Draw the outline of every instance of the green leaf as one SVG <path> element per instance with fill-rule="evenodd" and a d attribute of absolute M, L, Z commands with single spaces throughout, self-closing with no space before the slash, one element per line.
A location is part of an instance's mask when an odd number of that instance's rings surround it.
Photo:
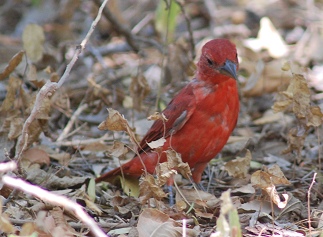
<path fill-rule="evenodd" d="M 158 33 L 169 42 L 173 41 L 174 32 L 176 28 L 177 22 L 177 17 L 180 12 L 180 7 L 176 1 L 174 0 L 160 0 L 158 6 L 156 10 L 155 27 Z"/>

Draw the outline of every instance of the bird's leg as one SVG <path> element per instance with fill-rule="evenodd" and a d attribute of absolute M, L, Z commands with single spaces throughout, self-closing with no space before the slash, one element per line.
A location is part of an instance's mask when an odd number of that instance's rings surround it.
<path fill-rule="evenodd" d="M 166 185 L 168 193 L 169 201 L 170 208 L 171 207 L 175 205 L 175 200 L 174 195 L 175 197 L 175 192 L 173 190 L 173 185 Z"/>

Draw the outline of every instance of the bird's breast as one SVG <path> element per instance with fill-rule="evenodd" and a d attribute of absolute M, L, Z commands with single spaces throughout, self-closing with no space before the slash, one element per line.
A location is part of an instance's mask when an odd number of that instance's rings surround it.
<path fill-rule="evenodd" d="M 207 87 L 203 86 L 194 88 L 194 92 L 196 103 L 195 109 L 190 118 L 186 123 L 170 140 L 170 146 L 182 155 L 183 161 L 188 162 L 192 168 L 196 162 L 207 162 L 212 158 L 223 148 L 235 126 L 237 121 L 239 110 L 239 102 L 237 86 L 235 80 L 228 80 L 227 82 L 211 87 Z"/>

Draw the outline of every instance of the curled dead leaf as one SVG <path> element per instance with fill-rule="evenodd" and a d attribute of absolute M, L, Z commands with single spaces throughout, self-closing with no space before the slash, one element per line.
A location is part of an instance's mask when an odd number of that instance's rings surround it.
<path fill-rule="evenodd" d="M 281 170 L 278 165 L 274 165 L 268 169 L 263 171 L 259 170 L 253 173 L 251 177 L 251 182 L 253 185 L 262 189 L 266 189 L 268 187 L 272 185 L 290 185 L 290 183 L 286 178 Z"/>
<path fill-rule="evenodd" d="M 182 161 L 181 155 L 174 150 L 173 149 L 169 149 L 166 151 L 167 161 L 168 166 L 170 169 L 174 169 L 174 168 L 186 178 L 189 179 L 192 175 L 191 170 L 188 164 L 188 163 Z"/>
<path fill-rule="evenodd" d="M 143 99 L 149 94 L 150 90 L 150 88 L 145 77 L 142 75 L 138 75 L 140 76 L 133 77 L 130 86 L 130 94 L 133 100 L 133 108 L 139 111 L 141 111 L 142 103 Z"/>
<path fill-rule="evenodd" d="M 127 121 L 118 111 L 111 108 L 109 108 L 107 109 L 109 113 L 108 116 L 105 121 L 101 122 L 99 126 L 97 127 L 101 130 L 121 131 L 126 131 L 129 136 L 132 142 L 136 145 L 138 145 L 135 134 L 134 133 L 130 127 Z"/>
<path fill-rule="evenodd" d="M 267 193 L 272 201 L 276 204 L 278 208 L 285 208 L 288 202 L 288 194 L 283 194 L 281 195 L 285 198 L 282 201 L 274 185 L 270 185 L 272 186 L 269 186 L 264 189 Z"/>
<path fill-rule="evenodd" d="M 323 114 L 318 106 L 311 106 L 311 95 L 309 87 L 306 80 L 303 75 L 299 74 L 293 74 L 293 78 L 290 83 L 286 91 L 280 92 L 281 96 L 275 103 L 272 108 L 276 112 L 283 112 L 287 110 L 291 109 L 294 114 L 299 121 L 307 126 L 316 126 L 314 127 L 320 126 L 323 122 Z"/>
<path fill-rule="evenodd" d="M 104 121 L 97 127 L 101 130 L 121 131 L 127 131 L 128 124 L 126 120 L 119 112 L 113 109 L 109 108 L 107 109 L 109 113 L 108 116 L 105 121 Z"/>
<path fill-rule="evenodd" d="M 251 175 L 251 183 L 255 186 L 260 188 L 266 192 L 274 203 L 280 208 L 284 208 L 286 206 L 288 199 L 288 194 L 282 196 L 286 199 L 282 201 L 279 196 L 279 195 L 276 190 L 276 185 L 290 185 L 290 183 L 286 178 L 281 170 L 278 165 L 273 165 L 273 166 L 263 171 L 257 171 Z"/>
<path fill-rule="evenodd" d="M 151 115 L 146 119 L 151 120 L 155 120 L 153 121 L 157 120 L 161 120 L 166 121 L 168 120 L 164 114 L 162 113 L 156 112 L 152 115 Z"/>
<path fill-rule="evenodd" d="M 14 107 L 14 103 L 16 98 L 17 91 L 19 91 L 22 84 L 22 83 L 21 79 L 14 77 L 11 76 L 9 79 L 7 89 L 7 93 L 5 99 L 2 103 L 0 110 L 5 112 L 10 110 L 10 109 Z"/>
<path fill-rule="evenodd" d="M 31 148 L 23 152 L 22 156 L 22 160 L 27 160 L 32 164 L 36 163 L 38 164 L 42 164 L 49 165 L 50 163 L 50 159 L 48 154 L 44 150 L 37 148 Z"/>
<path fill-rule="evenodd" d="M 250 168 L 250 163 L 252 158 L 251 153 L 248 149 L 245 157 L 237 157 L 237 158 L 226 163 L 224 167 L 230 175 L 236 178 L 244 178 L 247 176 L 249 168 Z"/>
<path fill-rule="evenodd" d="M 161 186 L 155 178 L 150 174 L 145 175 L 140 181 L 140 195 L 141 201 L 142 203 L 146 203 L 150 198 L 153 198 L 159 200 L 166 197 L 167 196 L 166 194 L 161 187 Z"/>
<path fill-rule="evenodd" d="M 153 149 L 158 148 L 163 146 L 166 141 L 167 140 L 163 137 L 160 138 L 160 139 L 150 142 L 147 143 L 150 148 Z"/>
<path fill-rule="evenodd" d="M 2 80 L 8 77 L 15 69 L 20 63 L 22 60 L 23 56 L 25 52 L 23 51 L 19 51 L 18 53 L 13 56 L 10 60 L 8 64 L 3 71 L 3 72 L 0 73 L 0 80 Z"/>

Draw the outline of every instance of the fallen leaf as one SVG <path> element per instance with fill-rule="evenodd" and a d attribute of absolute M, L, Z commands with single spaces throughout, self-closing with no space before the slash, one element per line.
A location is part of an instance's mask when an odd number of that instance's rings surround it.
<path fill-rule="evenodd" d="M 153 149 L 158 148 L 163 146 L 166 141 L 167 140 L 163 137 L 160 138 L 160 139 L 150 142 L 147 143 L 150 148 Z"/>
<path fill-rule="evenodd" d="M 22 37 L 23 45 L 23 46 L 29 59 L 33 62 L 37 62 L 38 61 L 42 58 L 44 50 L 43 44 L 45 39 L 43 28 L 36 24 L 30 24 L 25 27 Z"/>
<path fill-rule="evenodd" d="M 49 165 L 50 163 L 50 159 L 48 154 L 44 150 L 37 148 L 30 148 L 23 152 L 22 156 L 22 160 L 27 160 L 32 164 L 36 163 L 38 164 L 42 164 Z"/>
<path fill-rule="evenodd" d="M 139 111 L 141 111 L 142 107 L 142 102 L 145 98 L 150 92 L 150 88 L 145 77 L 143 75 L 139 75 L 135 77 L 132 77 L 132 80 L 130 86 L 130 94 L 133 100 L 133 108 Z"/>
<path fill-rule="evenodd" d="M 280 34 L 271 21 L 268 17 L 263 17 L 260 21 L 260 29 L 258 33 L 258 35 L 256 39 L 248 39 L 244 41 L 245 46 L 246 46 L 252 49 L 256 52 L 260 52 L 261 49 L 267 49 L 271 57 L 276 58 L 280 58 L 286 56 L 288 53 L 288 49 L 286 44 Z"/>
<path fill-rule="evenodd" d="M 236 178 L 245 178 L 247 175 L 250 167 L 250 163 L 252 158 L 251 153 L 248 149 L 245 157 L 237 157 L 237 158 L 226 163 L 224 167 L 227 172 L 228 172 L 230 176 L 232 176 Z"/>
<path fill-rule="evenodd" d="M 10 109 L 14 107 L 14 103 L 16 98 L 17 91 L 20 90 L 22 83 L 21 79 L 14 77 L 11 76 L 9 79 L 8 83 L 7 92 L 6 96 L 1 106 L 0 111 L 8 112 Z"/>
<path fill-rule="evenodd" d="M 11 58 L 8 64 L 3 71 L 3 72 L 0 73 L 0 80 L 2 80 L 8 77 L 15 69 L 20 63 L 22 60 L 23 56 L 25 52 L 24 51 L 20 51 Z"/>
<path fill-rule="evenodd" d="M 173 237 L 180 237 L 182 236 L 181 231 L 181 227 L 176 227 L 176 222 L 172 219 L 166 214 L 156 209 L 152 209 L 148 208 L 150 209 L 144 209 L 142 213 L 139 215 L 137 227 L 138 232 L 140 237 L 148 237 L 152 236 L 157 237 L 162 237 L 166 236 Z"/>
<path fill-rule="evenodd" d="M 99 126 L 97 127 L 101 130 L 121 131 L 126 131 L 129 136 L 131 140 L 134 144 L 138 145 L 135 134 L 134 133 L 130 127 L 127 121 L 118 111 L 111 108 L 106 109 L 108 110 L 109 114 L 105 121 L 101 122 Z"/>
<path fill-rule="evenodd" d="M 166 197 L 167 196 L 166 194 L 161 187 L 161 186 L 155 178 L 150 174 L 146 174 L 140 181 L 140 195 L 141 201 L 142 203 L 146 203 L 150 198 L 153 198 L 159 200 Z"/>
<path fill-rule="evenodd" d="M 189 206 L 193 204 L 199 205 L 201 207 L 206 207 L 212 209 L 214 209 L 220 205 L 220 200 L 214 196 L 214 195 L 201 190 L 193 189 L 187 189 L 179 188 L 179 190 L 176 190 L 176 204 L 185 201 L 187 201 Z"/>

